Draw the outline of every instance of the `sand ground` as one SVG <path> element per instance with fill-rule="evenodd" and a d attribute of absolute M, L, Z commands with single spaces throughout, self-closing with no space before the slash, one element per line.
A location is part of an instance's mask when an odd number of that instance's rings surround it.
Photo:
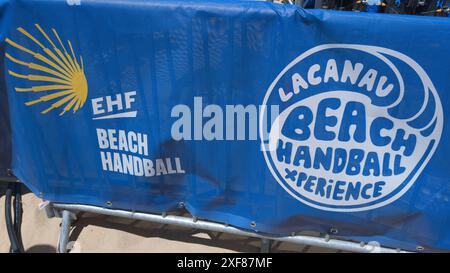
<path fill-rule="evenodd" d="M 260 239 L 208 232 L 145 222 L 114 217 L 89 214 L 83 214 L 74 224 L 70 238 L 72 248 L 71 252 L 195 252 L 216 252 L 221 253 L 244 252 L 259 252 Z M 28 192 L 23 195 L 23 205 L 24 211 L 22 229 L 22 236 L 26 252 L 55 252 L 59 235 L 60 218 L 47 218 L 45 211 L 38 209 L 38 204 L 42 201 L 32 193 Z M 271 252 L 337 252 L 332 250 L 308 246 L 301 246 L 285 243 L 272 243 Z M 9 252 L 9 245 L 4 218 L 4 184 L 0 185 L 0 252 Z"/>

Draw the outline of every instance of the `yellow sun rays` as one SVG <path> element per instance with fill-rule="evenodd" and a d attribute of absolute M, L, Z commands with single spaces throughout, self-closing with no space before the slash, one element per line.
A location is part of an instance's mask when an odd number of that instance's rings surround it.
<path fill-rule="evenodd" d="M 78 61 L 75 55 L 71 42 L 66 41 L 71 53 L 68 52 L 56 30 L 52 28 L 52 32 L 57 41 L 58 46 L 37 23 L 35 26 L 48 43 L 49 48 L 43 43 L 20 26 L 17 30 L 22 34 L 35 43 L 41 49 L 43 53 L 33 51 L 7 38 L 6 42 L 13 47 L 32 56 L 36 61 L 36 63 L 23 61 L 16 58 L 7 53 L 5 55 L 10 61 L 34 71 L 41 72 L 36 74 L 20 74 L 8 69 L 8 73 L 14 77 L 30 81 L 33 86 L 29 87 L 15 87 L 16 92 L 47 92 L 34 100 L 26 102 L 27 106 L 45 102 L 51 102 L 50 106 L 40 113 L 45 114 L 54 109 L 62 107 L 61 116 L 71 109 L 73 113 L 82 108 L 87 98 L 88 90 L 87 81 L 84 72 L 84 66 L 82 57 L 80 56 Z M 34 85 L 34 82 L 47 83 L 40 85 Z"/>

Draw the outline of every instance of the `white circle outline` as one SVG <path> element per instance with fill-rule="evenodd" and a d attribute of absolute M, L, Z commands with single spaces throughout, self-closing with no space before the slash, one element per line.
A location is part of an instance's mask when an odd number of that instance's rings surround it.
<path fill-rule="evenodd" d="M 421 66 L 411 58 L 397 51 L 382 47 L 357 44 L 323 44 L 312 48 L 302 53 L 287 65 L 276 77 L 267 90 L 262 103 L 261 111 L 259 117 L 259 131 L 261 143 L 261 148 L 267 165 L 272 175 L 275 179 L 283 188 L 286 192 L 299 201 L 311 207 L 321 210 L 339 212 L 354 212 L 365 211 L 378 208 L 392 203 L 406 193 L 415 182 L 433 155 L 440 141 L 444 119 L 442 106 L 440 98 L 430 78 Z M 434 146 L 428 155 L 409 182 L 397 193 L 386 200 L 366 207 L 350 208 L 333 208 L 317 205 L 300 198 L 296 195 L 279 179 L 270 162 L 265 148 L 263 128 L 263 118 L 265 114 L 267 101 L 269 97 L 272 93 L 273 89 L 283 75 L 295 65 L 307 57 L 315 53 L 328 49 L 352 49 L 370 53 L 378 57 L 382 56 L 385 59 L 380 52 L 397 58 L 409 65 L 417 73 L 425 87 L 434 95 L 436 104 L 434 116 L 426 127 L 430 126 L 436 120 L 436 125 L 434 131 L 439 130 L 435 138 L 436 142 Z M 424 102 L 418 114 L 405 120 L 411 120 L 420 115 L 425 109 L 429 97 L 426 89 L 425 92 Z M 396 105 L 397 101 L 393 104 Z"/>

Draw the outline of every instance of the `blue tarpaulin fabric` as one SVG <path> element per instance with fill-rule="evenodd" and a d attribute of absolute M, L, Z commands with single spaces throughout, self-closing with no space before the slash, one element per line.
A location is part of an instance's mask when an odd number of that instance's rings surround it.
<path fill-rule="evenodd" d="M 447 160 L 450 149 L 449 127 L 445 125 L 449 104 L 450 21 L 446 18 L 309 10 L 259 1 L 30 0 L 26 1 L 0 0 L 0 57 L 2 68 L 0 82 L 1 167 L 8 168 L 35 193 L 50 201 L 85 204 L 136 211 L 161 213 L 175 209 L 181 203 L 196 217 L 229 224 L 240 228 L 278 235 L 311 230 L 326 233 L 333 229 L 346 239 L 379 242 L 385 246 L 414 250 L 420 245 L 427 251 L 450 250 L 450 168 Z"/>

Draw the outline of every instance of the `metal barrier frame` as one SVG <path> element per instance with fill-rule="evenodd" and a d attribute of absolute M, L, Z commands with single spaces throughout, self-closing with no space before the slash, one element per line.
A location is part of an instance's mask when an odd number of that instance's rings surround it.
<path fill-rule="evenodd" d="M 57 250 L 60 254 L 67 252 L 67 247 L 69 239 L 71 225 L 76 218 L 78 212 L 85 212 L 131 219 L 190 228 L 250 237 L 261 238 L 261 252 L 265 253 L 270 252 L 270 246 L 272 241 L 287 242 L 302 245 L 307 245 L 352 252 L 373 253 L 403 253 L 408 252 L 399 249 L 395 249 L 367 244 L 363 242 L 358 243 L 339 239 L 331 238 L 328 234 L 324 237 L 319 237 L 304 235 L 280 236 L 259 233 L 236 228 L 228 225 L 189 217 L 161 214 L 154 214 L 111 209 L 100 207 L 87 205 L 55 203 L 50 203 L 46 208 L 48 218 L 57 217 L 62 218 L 59 240 Z"/>

